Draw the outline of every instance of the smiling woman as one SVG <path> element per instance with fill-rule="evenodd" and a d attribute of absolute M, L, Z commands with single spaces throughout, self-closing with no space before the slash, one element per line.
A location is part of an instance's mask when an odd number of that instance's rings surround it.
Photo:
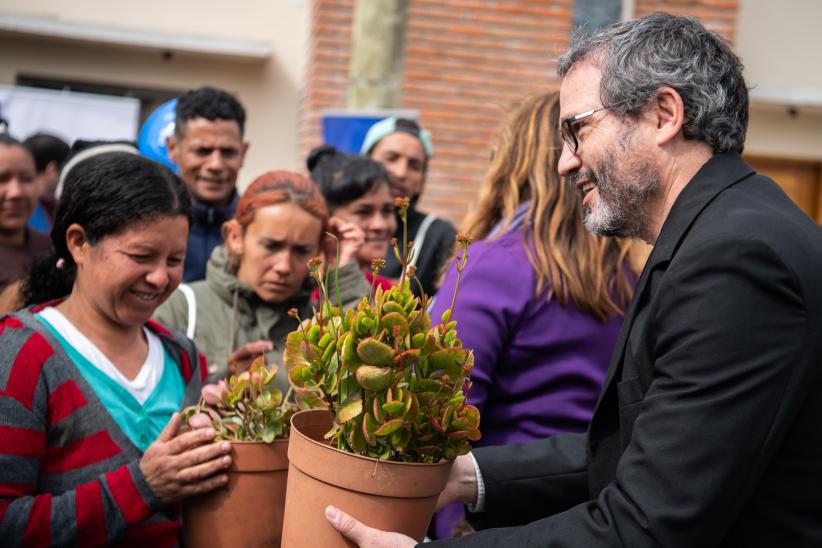
<path fill-rule="evenodd" d="M 167 545 L 176 543 L 179 529 L 175 506 L 181 499 L 214 489 L 227 481 L 222 471 L 230 465 L 227 446 L 206 443 L 215 435 L 211 430 L 181 433 L 178 410 L 197 401 L 205 372 L 193 343 L 149 320 L 156 307 L 175 289 L 181 279 L 191 203 L 181 182 L 170 170 L 137 155 L 121 152 L 102 154 L 79 162 L 67 178 L 52 232 L 54 253 L 34 266 L 23 290 L 27 302 L 46 300 L 0 320 L 0 347 L 10 350 L 0 357 L 0 377 L 5 383 L 0 394 L 0 460 L 0 544 L 45 545 L 77 544 L 79 540 L 99 544 L 135 541 Z"/>
<path fill-rule="evenodd" d="M 26 264 L 33 258 L 48 251 L 51 246 L 48 236 L 38 231 L 29 229 L 27 225 L 35 208 L 39 194 L 37 182 L 37 174 L 35 162 L 30 152 L 20 143 L 6 134 L 0 133 L 0 255 L 3 259 L 0 263 L 0 290 L 21 277 Z M 15 301 L 17 290 L 13 289 L 9 295 Z"/>
<path fill-rule="evenodd" d="M 324 236 L 326 231 L 333 232 L 340 243 L 338 271 L 340 300 L 344 306 L 351 306 L 368 293 L 369 287 L 354 258 L 363 240 L 362 232 L 352 223 L 330 223 L 325 200 L 311 181 L 299 174 L 283 171 L 271 171 L 260 176 L 248 187 L 239 201 L 234 218 L 225 223 L 223 230 L 226 245 L 217 247 L 210 258 L 205 279 L 180 289 L 157 311 L 155 318 L 168 326 L 188 332 L 208 357 L 210 382 L 226 377 L 232 367 L 234 371 L 250 364 L 250 359 L 267 352 L 270 361 L 279 362 L 287 335 L 297 327 L 297 321 L 286 313 L 291 308 L 297 308 L 303 316 L 310 316 L 313 286 L 308 276 L 308 260 L 324 252 L 331 267 L 336 262 L 336 244 Z M 286 375 L 279 375 L 278 380 L 284 392 L 288 388 Z"/>

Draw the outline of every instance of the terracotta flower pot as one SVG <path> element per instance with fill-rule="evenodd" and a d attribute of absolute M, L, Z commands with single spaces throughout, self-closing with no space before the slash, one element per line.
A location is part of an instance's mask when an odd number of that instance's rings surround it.
<path fill-rule="evenodd" d="M 186 545 L 194 547 L 280 546 L 288 466 L 287 452 L 288 440 L 282 439 L 269 444 L 261 442 L 232 442 L 232 465 L 228 472 L 229 480 L 225 488 L 219 489 L 205 495 L 185 500 L 183 507 L 183 518 Z"/>
<path fill-rule="evenodd" d="M 437 499 L 447 480 L 453 461 L 445 461 L 435 464 L 418 464 L 381 461 L 344 452 L 329 446 L 323 436 L 332 427 L 332 415 L 326 410 L 311 410 L 297 413 L 292 418 L 291 434 L 288 451 L 289 470 L 283 533 L 283 546 L 289 548 L 351 546 L 349 542 L 328 523 L 324 513 L 326 506 L 334 505 L 370 526 L 385 530 L 401 532 L 419 541 L 423 539 L 434 511 Z"/>

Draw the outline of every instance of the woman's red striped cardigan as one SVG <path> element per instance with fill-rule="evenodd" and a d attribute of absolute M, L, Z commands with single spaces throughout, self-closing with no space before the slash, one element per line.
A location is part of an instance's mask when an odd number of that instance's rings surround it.
<path fill-rule="evenodd" d="M 178 545 L 180 524 L 177 509 L 163 507 L 149 487 L 139 467 L 140 451 L 125 435 L 55 339 L 33 315 L 39 308 L 35 307 L 0 319 L 0 545 L 5 546 L 140 544 L 155 547 Z M 155 322 L 149 322 L 147 327 L 157 334 L 180 368 L 186 386 L 184 405 L 196 403 L 207 372 L 203 356 L 197 354 L 193 343 L 180 334 L 171 332 Z"/>

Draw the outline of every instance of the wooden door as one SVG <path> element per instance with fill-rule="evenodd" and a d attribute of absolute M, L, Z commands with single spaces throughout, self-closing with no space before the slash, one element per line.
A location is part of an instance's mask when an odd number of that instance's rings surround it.
<path fill-rule="evenodd" d="M 758 173 L 770 177 L 779 184 L 792 200 L 818 223 L 822 224 L 822 163 L 818 162 L 773 158 L 767 158 L 754 156 L 745 158 Z"/>

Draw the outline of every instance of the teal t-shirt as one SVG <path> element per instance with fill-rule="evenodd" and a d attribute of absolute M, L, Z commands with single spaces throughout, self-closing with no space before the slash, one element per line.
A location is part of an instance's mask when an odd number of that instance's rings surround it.
<path fill-rule="evenodd" d="M 58 340 L 70 358 L 121 429 L 140 451 L 144 452 L 157 437 L 169 421 L 173 413 L 179 411 L 183 400 L 185 389 L 183 379 L 178 367 L 164 346 L 163 351 L 164 366 L 162 375 L 157 385 L 142 405 L 132 394 L 95 366 L 77 350 L 42 316 L 36 315 L 37 319 L 43 323 Z"/>

